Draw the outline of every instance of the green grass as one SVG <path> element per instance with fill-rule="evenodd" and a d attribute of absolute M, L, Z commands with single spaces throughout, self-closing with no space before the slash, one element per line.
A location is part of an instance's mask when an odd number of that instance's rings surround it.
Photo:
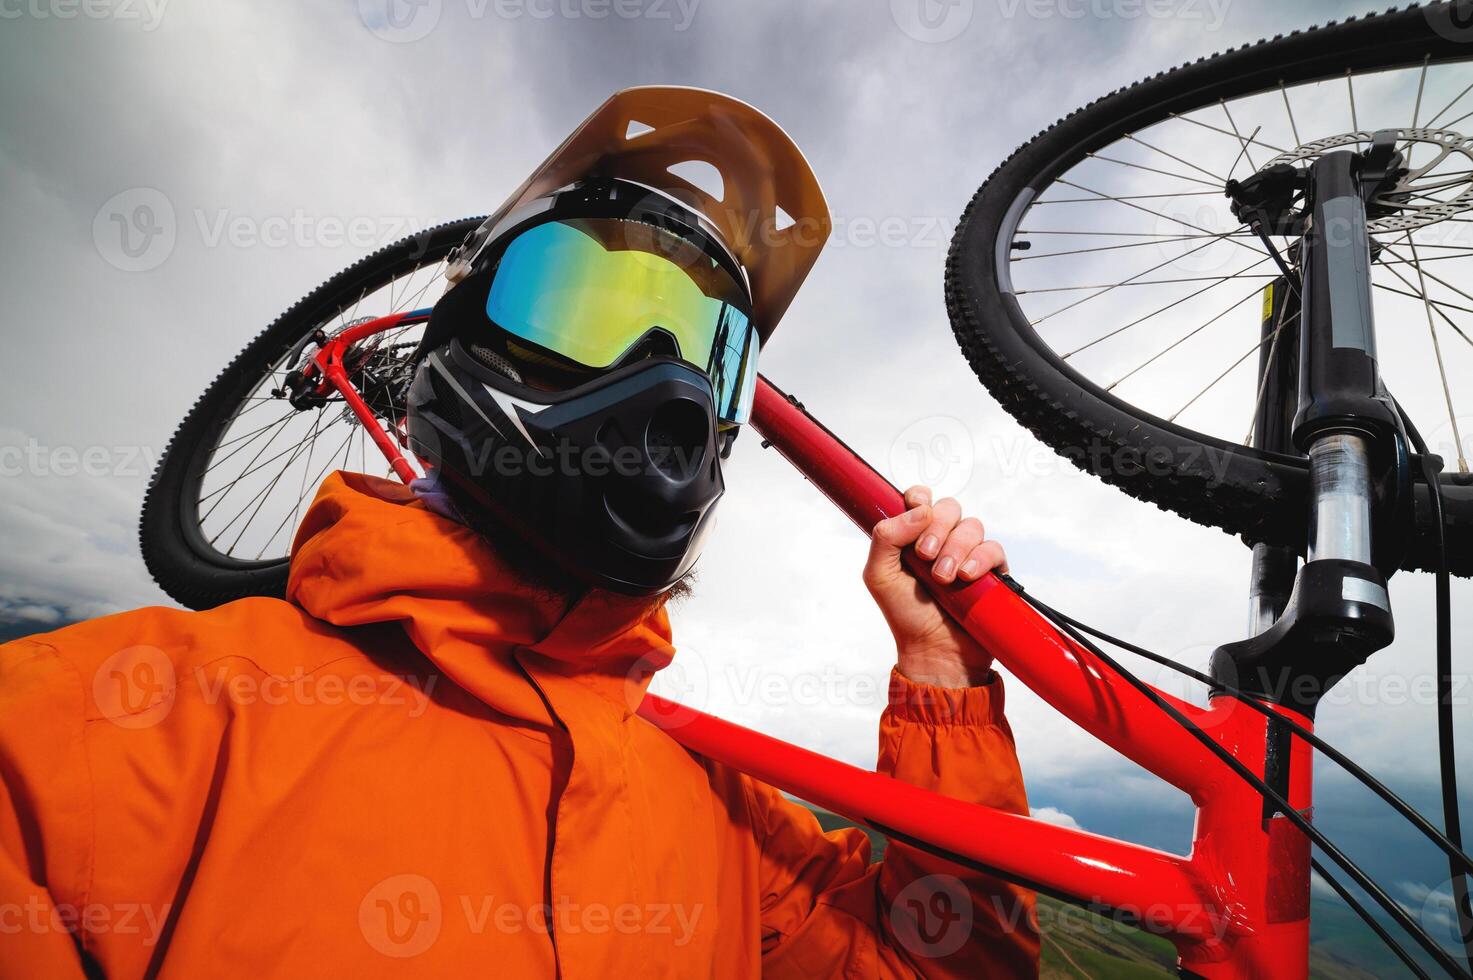
<path fill-rule="evenodd" d="M 1038 918 L 1043 938 L 1041 976 L 1047 980 L 1152 980 L 1176 977 L 1176 951 L 1169 941 L 1046 896 L 1038 896 Z M 1340 905 L 1316 900 L 1313 905 L 1310 956 L 1311 976 L 1317 980 L 1373 980 L 1406 975 L 1405 969 L 1352 912 Z M 857 826 L 847 818 L 810 806 L 825 831 Z M 876 862 L 882 858 L 888 842 L 882 835 L 867 829 Z"/>

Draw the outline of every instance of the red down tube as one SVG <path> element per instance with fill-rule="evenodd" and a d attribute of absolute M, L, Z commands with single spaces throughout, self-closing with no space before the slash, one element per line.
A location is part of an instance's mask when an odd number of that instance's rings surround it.
<path fill-rule="evenodd" d="M 1242 926 L 1223 906 L 1219 890 L 1186 858 L 956 800 L 843 763 L 651 695 L 638 712 L 694 752 L 729 765 L 825 808 L 1053 894 L 1119 911 L 1172 938 L 1182 949 L 1221 949 L 1221 939 Z M 995 576 L 968 585 L 942 588 L 922 576 L 945 610 L 1005 666 L 1057 708 L 1111 746 L 1196 797 L 1223 767 L 1157 708 L 1086 651 L 1066 639 Z M 753 426 L 866 532 L 879 520 L 904 510 L 900 493 L 794 402 L 762 378 L 756 397 Z M 1201 718 L 1203 709 L 1171 698 L 1184 713 Z"/>

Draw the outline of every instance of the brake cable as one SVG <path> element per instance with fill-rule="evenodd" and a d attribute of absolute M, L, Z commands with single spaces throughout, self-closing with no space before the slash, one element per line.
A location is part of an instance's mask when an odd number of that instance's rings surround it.
<path fill-rule="evenodd" d="M 1461 824 L 1458 794 L 1452 701 L 1452 658 L 1450 572 L 1447 558 L 1445 512 L 1438 472 L 1425 441 L 1404 409 L 1393 399 L 1394 404 L 1409 438 L 1420 457 L 1423 477 L 1428 487 L 1433 516 L 1435 551 L 1437 557 L 1436 578 L 1436 665 L 1437 677 L 1439 764 L 1444 824 L 1448 839 L 1461 845 Z M 1465 873 L 1455 862 L 1450 862 L 1450 884 L 1455 907 L 1455 915 L 1466 958 L 1473 970 L 1473 916 Z"/>
<path fill-rule="evenodd" d="M 1280 794 L 1253 773 L 1241 762 L 1152 687 L 1094 644 L 1085 634 L 1074 627 L 1069 619 L 1027 593 L 1022 586 L 1009 576 L 1003 575 L 1001 579 L 1020 597 L 1159 708 L 1232 771 L 1273 805 L 1278 811 L 1327 855 L 1442 967 L 1454 976 L 1473 980 L 1473 974 L 1466 970 L 1391 897 L 1319 829 L 1315 827 Z M 1398 944 L 1391 942 L 1392 949 L 1405 962 L 1410 962 L 1409 954 Z M 1415 972 L 1425 977 L 1425 973 L 1414 967 Z"/>
<path fill-rule="evenodd" d="M 1207 686 L 1214 691 L 1229 695 L 1256 712 L 1272 719 L 1302 739 L 1338 765 L 1363 785 L 1374 792 L 1447 855 L 1453 868 L 1460 866 L 1473 873 L 1473 858 L 1463 851 L 1460 842 L 1455 842 L 1436 829 L 1423 815 L 1378 779 L 1308 728 L 1270 709 L 1258 699 L 1237 688 L 1214 679 L 1208 675 L 1171 659 L 1105 633 L 1055 610 L 1056 615 L 1074 627 L 1096 638 L 1178 672 Z"/>

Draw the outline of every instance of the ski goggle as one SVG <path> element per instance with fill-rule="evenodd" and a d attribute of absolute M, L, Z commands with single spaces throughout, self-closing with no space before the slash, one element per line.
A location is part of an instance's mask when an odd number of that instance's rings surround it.
<path fill-rule="evenodd" d="M 485 311 L 495 325 L 515 337 L 590 369 L 608 369 L 660 331 L 675 343 L 680 358 L 706 373 L 712 384 L 719 417 L 724 423 L 743 424 L 749 417 L 757 379 L 758 334 L 749 317 L 746 290 L 727 268 L 691 240 L 651 224 L 614 217 L 551 220 L 522 231 L 504 248 L 491 282 Z"/>

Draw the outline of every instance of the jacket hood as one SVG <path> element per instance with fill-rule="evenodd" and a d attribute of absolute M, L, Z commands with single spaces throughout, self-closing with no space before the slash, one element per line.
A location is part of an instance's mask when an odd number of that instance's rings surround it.
<path fill-rule="evenodd" d="M 293 545 L 287 598 L 316 618 L 341 627 L 399 622 L 414 645 L 455 683 L 504 715 L 548 725 L 559 712 L 549 689 L 557 678 L 574 679 L 627 716 L 639 705 L 653 672 L 669 663 L 673 654 L 668 618 L 660 601 L 593 591 L 575 599 L 553 596 L 522 580 L 491 542 L 467 527 L 430 511 L 403 484 L 364 475 L 337 471 L 323 482 L 299 529 Z"/>

